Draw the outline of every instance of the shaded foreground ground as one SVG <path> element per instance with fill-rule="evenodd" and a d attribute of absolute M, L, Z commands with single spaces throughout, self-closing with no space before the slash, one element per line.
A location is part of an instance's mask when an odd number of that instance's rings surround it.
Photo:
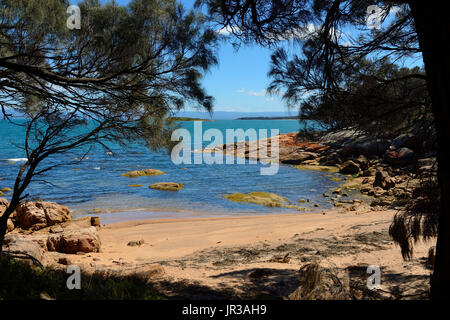
<path fill-rule="evenodd" d="M 369 264 L 381 267 L 381 290 L 367 295 L 355 294 L 352 298 L 405 299 L 428 299 L 430 271 L 427 267 L 428 248 L 435 242 L 416 244 L 414 258 L 410 261 L 403 261 L 398 246 L 394 245 L 387 232 L 395 211 L 367 211 L 349 212 L 335 211 L 324 214 L 320 213 L 240 217 L 134 221 L 110 225 L 101 229 L 102 252 L 82 255 L 66 255 L 49 251 L 47 258 L 47 265 L 57 268 L 64 268 L 57 261 L 62 257 L 67 257 L 71 264 L 78 264 L 84 272 L 124 274 L 144 268 L 155 268 L 150 281 L 158 291 L 170 298 L 209 299 L 246 299 L 257 298 L 286 299 L 300 286 L 298 269 L 307 264 L 316 262 L 331 267 L 338 272 L 339 277 L 347 277 L 351 283 L 364 287 L 368 276 L 366 269 Z"/>

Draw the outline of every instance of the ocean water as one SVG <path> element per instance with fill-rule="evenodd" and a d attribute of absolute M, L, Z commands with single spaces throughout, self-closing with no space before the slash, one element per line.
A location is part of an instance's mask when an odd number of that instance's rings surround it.
<path fill-rule="evenodd" d="M 307 207 L 307 211 L 322 210 L 330 206 L 321 195 L 340 184 L 330 178 L 340 175 L 317 171 L 301 170 L 289 165 L 280 165 L 278 174 L 265 176 L 260 174 L 260 168 L 268 164 L 234 164 L 230 165 L 186 164 L 175 165 L 167 152 L 153 152 L 142 146 L 137 145 L 124 148 L 113 144 L 113 156 L 101 148 L 94 148 L 83 161 L 75 161 L 84 153 L 79 150 L 53 156 L 46 161 L 45 165 L 64 164 L 46 173 L 40 181 L 33 182 L 27 191 L 30 199 L 39 198 L 49 201 L 54 201 L 69 207 L 75 216 L 98 215 L 104 223 L 137 219 L 207 216 L 221 216 L 284 213 L 302 213 L 292 209 L 263 207 L 259 205 L 233 202 L 224 198 L 229 193 L 260 191 L 277 193 L 288 198 L 292 203 Z M 14 126 L 4 120 L 0 120 L 0 187 L 12 187 L 16 175 L 25 156 L 22 146 L 25 133 L 22 127 Z M 225 135 L 226 129 L 267 129 L 270 137 L 270 129 L 278 129 L 280 133 L 298 132 L 299 124 L 296 120 L 217 120 L 210 122 L 201 122 L 203 132 L 210 128 L 219 129 Z M 128 171 L 151 168 L 165 171 L 165 175 L 149 177 L 128 178 L 120 175 Z M 149 185 L 157 182 L 179 182 L 185 184 L 185 189 L 177 192 L 169 192 L 150 189 Z M 179 125 L 190 132 L 194 131 L 194 122 L 180 122 Z M 310 203 L 305 205 L 296 202 L 300 199 L 310 199 Z M 142 184 L 144 187 L 129 187 L 130 184 Z M 197 149 L 200 145 L 192 140 L 193 148 Z M 312 208 L 311 203 L 318 203 L 320 208 Z M 201 147 L 205 147 L 210 141 L 202 142 Z"/>

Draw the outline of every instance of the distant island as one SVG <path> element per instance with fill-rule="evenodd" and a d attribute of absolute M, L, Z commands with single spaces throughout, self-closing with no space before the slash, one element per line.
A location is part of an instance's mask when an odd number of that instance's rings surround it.
<path fill-rule="evenodd" d="M 297 120 L 298 118 L 298 116 L 283 116 L 281 117 L 242 117 L 235 119 L 238 120 Z"/>
<path fill-rule="evenodd" d="M 169 119 L 176 121 L 205 121 L 210 122 L 213 120 L 207 119 L 198 118 L 182 117 L 170 117 Z"/>

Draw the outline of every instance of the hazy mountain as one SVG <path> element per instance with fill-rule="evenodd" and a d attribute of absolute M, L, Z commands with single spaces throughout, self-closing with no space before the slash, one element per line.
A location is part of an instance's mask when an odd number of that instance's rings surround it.
<path fill-rule="evenodd" d="M 231 120 L 239 118 L 248 117 L 285 117 L 294 116 L 297 114 L 293 112 L 237 112 L 215 111 L 211 115 L 207 112 L 186 111 L 182 111 L 175 114 L 175 116 L 180 117 L 200 118 L 204 119 L 221 120 Z"/>

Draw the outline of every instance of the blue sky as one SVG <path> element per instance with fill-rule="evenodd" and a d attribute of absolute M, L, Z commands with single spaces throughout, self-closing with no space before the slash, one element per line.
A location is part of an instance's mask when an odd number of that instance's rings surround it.
<path fill-rule="evenodd" d="M 279 96 L 266 96 L 265 91 L 271 79 L 267 76 L 270 66 L 270 60 L 271 50 L 256 45 L 246 46 L 242 46 L 236 51 L 230 42 L 225 41 L 220 44 L 218 52 L 219 65 L 212 68 L 209 73 L 205 75 L 203 82 L 208 94 L 212 95 L 215 99 L 215 111 L 252 112 L 284 112 L 288 111 Z M 183 4 L 186 9 L 192 8 L 195 0 L 178 0 Z M 408 65 L 421 65 L 421 56 L 419 61 L 408 61 Z M 117 4 L 123 5 L 127 4 L 130 0 L 116 0 Z M 296 115 L 297 110 L 291 110 L 290 115 Z M 79 0 L 71 0 L 71 3 L 76 4 Z M 189 107 L 184 111 L 192 111 Z"/>
<path fill-rule="evenodd" d="M 212 68 L 210 72 L 204 77 L 203 84 L 209 94 L 215 98 L 215 111 L 263 112 L 280 111 L 288 111 L 278 96 L 266 96 L 264 92 L 271 80 L 266 76 L 269 69 L 270 57 L 271 51 L 258 46 L 242 46 L 237 52 L 230 43 L 222 42 L 219 48 L 218 55 L 219 65 Z M 181 0 L 186 9 L 191 8 L 196 0 Z M 116 4 L 126 4 L 130 0 L 116 0 Z M 80 1 L 72 0 L 71 3 L 75 4 Z M 293 110 L 292 115 L 297 114 Z"/>

